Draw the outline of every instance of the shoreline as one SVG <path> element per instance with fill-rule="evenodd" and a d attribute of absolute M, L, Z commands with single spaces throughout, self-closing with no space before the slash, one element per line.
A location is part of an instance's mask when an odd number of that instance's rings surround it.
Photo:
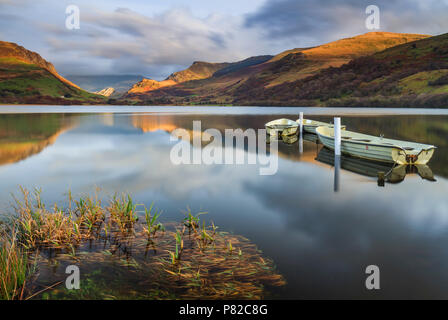
<path fill-rule="evenodd" d="M 100 113 L 125 114 L 133 113 L 148 114 L 192 114 L 197 113 L 203 115 L 221 114 L 226 115 L 281 115 L 298 114 L 302 112 L 309 115 L 349 115 L 353 116 L 382 115 L 448 115 L 448 109 L 408 108 L 364 108 L 342 107 L 292 107 L 252 106 L 147 106 L 111 106 L 107 105 L 83 106 L 25 105 L 0 105 L 0 115 L 5 114 L 71 113 L 75 114 Z"/>

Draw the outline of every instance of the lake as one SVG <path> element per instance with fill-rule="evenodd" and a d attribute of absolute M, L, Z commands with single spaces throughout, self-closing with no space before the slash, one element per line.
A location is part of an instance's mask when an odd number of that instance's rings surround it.
<path fill-rule="evenodd" d="M 44 202 L 64 204 L 69 188 L 74 195 L 93 193 L 97 187 L 104 196 L 127 192 L 139 203 L 150 206 L 152 202 L 163 211 L 161 222 L 178 221 L 184 217 L 182 211 L 189 207 L 193 212 L 206 211 L 205 220 L 214 222 L 221 229 L 247 238 L 275 263 L 278 271 L 286 279 L 287 285 L 270 289 L 265 298 L 298 299 L 355 298 L 397 298 L 402 299 L 429 298 L 448 299 L 448 114 L 445 110 L 288 108 L 142 107 L 62 107 L 2 106 L 0 111 L 0 209 L 4 217 L 11 213 L 12 193 L 17 194 L 20 186 L 30 189 L 41 187 Z M 194 121 L 201 121 L 202 129 L 214 128 L 221 132 L 227 129 L 263 129 L 266 122 L 278 118 L 297 119 L 299 111 L 305 111 L 305 117 L 328 122 L 338 115 L 348 130 L 435 145 L 439 148 L 426 168 L 396 168 L 383 187 L 378 185 L 377 172 L 394 169 L 343 156 L 336 188 L 332 153 L 306 135 L 300 151 L 299 141 L 289 144 L 278 142 L 278 172 L 270 176 L 260 176 L 258 165 L 173 165 L 169 155 L 176 141 L 171 141 L 171 132 L 181 127 L 191 132 Z M 370 291 L 365 288 L 366 268 L 376 264 L 381 270 L 381 290 Z"/>

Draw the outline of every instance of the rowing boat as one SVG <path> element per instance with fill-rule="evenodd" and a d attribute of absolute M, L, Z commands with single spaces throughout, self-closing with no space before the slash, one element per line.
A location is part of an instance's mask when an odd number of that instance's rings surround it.
<path fill-rule="evenodd" d="M 422 144 L 411 142 L 389 139 L 348 131 L 343 131 L 341 139 L 341 152 L 356 157 L 378 161 L 401 164 L 427 164 L 434 154 L 436 147 L 431 145 Z M 328 148 L 334 150 L 334 128 L 330 128 L 322 125 L 315 130 L 322 144 Z"/>
<path fill-rule="evenodd" d="M 323 122 L 307 119 L 303 119 L 303 129 L 304 131 L 309 133 L 316 134 L 316 128 L 320 127 L 321 126 L 325 126 L 333 129 L 334 125 L 329 123 Z M 344 126 L 341 126 L 341 130 L 345 130 L 346 128 L 345 124 Z M 300 125 L 300 119 L 299 119 L 295 121 Z"/>
<path fill-rule="evenodd" d="M 292 120 L 286 119 L 278 119 L 268 123 L 265 125 L 267 134 L 272 135 L 280 135 L 287 136 L 296 134 L 298 129 L 299 124 L 296 122 Z"/>

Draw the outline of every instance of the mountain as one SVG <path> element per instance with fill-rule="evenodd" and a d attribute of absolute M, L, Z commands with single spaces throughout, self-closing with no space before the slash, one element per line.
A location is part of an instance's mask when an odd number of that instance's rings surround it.
<path fill-rule="evenodd" d="M 125 93 L 137 82 L 144 78 L 143 76 L 139 75 L 67 75 L 67 79 L 76 83 L 82 88 L 90 92 L 97 92 L 102 90 L 105 88 L 114 88 L 117 93 Z"/>
<path fill-rule="evenodd" d="M 145 93 L 159 89 L 164 87 L 176 85 L 177 83 L 176 81 L 170 80 L 158 81 L 145 78 L 135 84 L 128 90 L 127 94 L 136 94 Z"/>
<path fill-rule="evenodd" d="M 172 74 L 165 80 L 171 80 L 177 83 L 188 82 L 186 81 L 205 79 L 211 77 L 215 72 L 228 66 L 229 66 L 229 63 L 216 63 L 200 62 L 196 61 L 188 69 L 178 72 Z"/>
<path fill-rule="evenodd" d="M 235 94 L 237 103 L 246 104 L 261 103 L 277 105 L 291 105 L 347 106 L 386 107 L 448 107 L 448 33 L 438 36 L 432 37 L 396 46 L 369 56 L 357 58 L 338 68 L 329 68 L 309 77 L 263 90 L 258 88 L 253 90 L 242 88 Z"/>
<path fill-rule="evenodd" d="M 23 63 L 35 65 L 50 72 L 53 75 L 62 82 L 68 85 L 79 89 L 79 87 L 61 76 L 57 72 L 54 66 L 50 63 L 45 60 L 38 54 L 34 52 L 25 49 L 25 48 L 14 43 L 0 41 L 0 57 L 4 59 L 15 59 Z"/>
<path fill-rule="evenodd" d="M 274 57 L 268 71 L 272 73 L 271 77 L 265 76 L 269 82 L 267 86 L 268 87 L 304 78 L 308 76 L 313 75 L 320 70 L 331 67 L 339 67 L 347 63 L 356 58 L 373 54 L 398 45 L 426 38 L 430 36 L 417 34 L 407 34 L 384 32 L 371 32 L 365 34 L 332 42 L 319 46 L 311 48 L 289 50 Z"/>
<path fill-rule="evenodd" d="M 167 87 L 173 86 L 179 83 L 195 80 L 198 80 L 211 77 L 215 72 L 230 65 L 229 63 L 213 63 L 201 62 L 197 61 L 192 64 L 189 68 L 172 74 L 166 79 L 162 81 L 159 81 L 145 78 L 140 81 L 134 85 L 128 90 L 127 94 L 142 94 L 162 88 Z"/>
<path fill-rule="evenodd" d="M 128 94 L 127 98 L 137 103 L 152 104 L 250 104 L 256 103 L 263 105 L 267 103 L 289 104 L 281 98 L 276 100 L 276 88 L 291 83 L 314 76 L 323 70 L 330 68 L 339 68 L 353 60 L 362 57 L 371 55 L 389 48 L 430 37 L 426 35 L 379 32 L 373 32 L 340 40 L 315 47 L 288 50 L 268 59 L 252 64 L 244 65 L 233 70 L 227 66 L 213 73 L 213 75 L 203 79 L 186 81 L 172 86 L 163 87 L 147 92 L 143 92 L 137 95 Z M 275 96 L 265 96 L 264 100 L 258 99 L 258 95 L 266 90 Z M 228 72 L 221 72 L 227 68 Z"/>
<path fill-rule="evenodd" d="M 172 74 L 166 79 L 160 82 L 152 79 L 144 79 L 136 84 L 127 92 L 129 97 L 143 95 L 146 93 L 160 89 L 174 86 L 178 84 L 193 81 L 206 79 L 214 77 L 218 77 L 252 66 L 261 64 L 269 60 L 274 56 L 261 56 L 253 57 L 234 63 L 219 63 L 195 62 L 188 68 L 182 71 L 176 72 Z"/>
<path fill-rule="evenodd" d="M 106 88 L 97 92 L 95 92 L 96 94 L 101 95 L 106 97 L 110 97 L 111 96 L 115 93 L 115 89 L 113 88 Z"/>
<path fill-rule="evenodd" d="M 44 104 L 100 104 L 185 105 L 266 105 L 397 107 L 448 107 L 448 34 L 431 37 L 426 35 L 373 32 L 309 48 L 298 48 L 285 51 L 275 56 L 259 56 L 232 63 L 194 62 L 189 68 L 172 74 L 162 82 L 138 76 L 70 76 L 68 80 L 59 75 L 53 66 L 39 55 L 13 43 L 0 42 L 0 103 Z M 70 81 L 74 81 L 83 87 L 98 92 L 103 95 L 90 93 L 81 89 Z M 123 90 L 124 94 L 112 93 L 113 87 L 116 91 Z"/>
<path fill-rule="evenodd" d="M 101 97 L 87 92 L 81 89 L 76 85 L 59 75 L 53 65 L 44 59 L 38 54 L 28 50 L 14 43 L 0 41 L 0 103 L 42 104 L 70 104 L 99 103 L 103 101 Z"/>

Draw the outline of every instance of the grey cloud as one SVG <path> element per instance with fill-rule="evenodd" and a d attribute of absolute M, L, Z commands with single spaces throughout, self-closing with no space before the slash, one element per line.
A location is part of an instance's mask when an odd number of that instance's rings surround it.
<path fill-rule="evenodd" d="M 172 72 L 178 71 L 179 66 L 186 67 L 196 60 L 203 60 L 212 62 L 233 61 L 244 58 L 250 54 L 249 50 L 254 50 L 254 46 L 241 42 L 241 36 L 238 32 L 241 24 L 241 19 L 233 18 L 233 25 L 227 17 L 216 16 L 201 18 L 195 17 L 188 9 L 175 9 L 166 11 L 161 14 L 149 17 L 125 8 L 119 8 L 112 12 L 94 11 L 83 14 L 81 20 L 81 30 L 74 32 L 67 32 L 49 25 L 40 26 L 52 35 L 47 38 L 47 43 L 51 48 L 51 52 L 58 53 L 66 52 L 80 58 L 89 57 L 109 60 L 109 65 L 114 68 L 113 72 L 119 69 L 126 73 L 137 71 L 141 73 L 150 74 L 154 72 L 159 75 L 150 77 L 162 79 Z M 229 29 L 224 24 L 231 25 Z"/>
<path fill-rule="evenodd" d="M 245 26 L 249 28 L 263 28 L 265 37 L 277 39 L 287 38 L 320 43 L 324 41 L 334 40 L 343 36 L 349 36 L 369 32 L 365 27 L 365 20 L 367 16 L 365 10 L 367 6 L 373 4 L 378 6 L 381 11 L 381 31 L 437 34 L 445 32 L 448 28 L 447 9 L 447 1 L 438 1 L 434 0 L 424 1 L 415 0 L 401 1 L 394 0 L 358 1 L 351 0 L 345 1 L 319 0 L 269 0 L 256 12 L 246 16 Z"/>

